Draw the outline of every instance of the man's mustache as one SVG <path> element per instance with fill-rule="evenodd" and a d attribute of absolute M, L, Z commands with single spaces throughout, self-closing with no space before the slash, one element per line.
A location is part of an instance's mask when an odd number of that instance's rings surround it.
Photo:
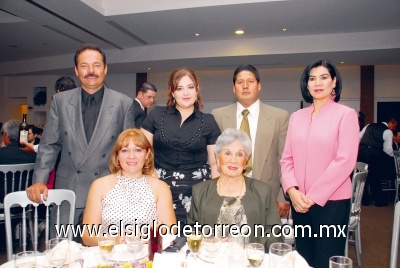
<path fill-rule="evenodd" d="M 99 76 L 94 73 L 90 73 L 86 75 L 85 74 L 84 78 L 99 78 Z"/>

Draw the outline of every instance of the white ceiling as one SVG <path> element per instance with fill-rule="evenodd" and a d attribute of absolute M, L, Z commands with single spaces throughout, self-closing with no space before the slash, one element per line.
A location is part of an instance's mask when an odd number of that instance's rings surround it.
<path fill-rule="evenodd" d="M 73 55 L 79 44 L 88 42 L 99 44 L 106 51 L 109 73 L 166 72 L 178 67 L 185 66 L 198 70 L 209 70 L 232 69 L 242 63 L 250 63 L 259 68 L 278 68 L 301 67 L 318 58 L 327 58 L 338 64 L 354 66 L 365 65 L 400 64 L 400 0 L 298 0 L 287 1 L 205 0 L 67 0 L 0 0 L 0 76 L 36 74 L 73 74 Z M 245 34 L 239 37 L 233 33 L 238 29 L 244 30 Z M 197 38 L 194 33 L 201 33 Z"/>

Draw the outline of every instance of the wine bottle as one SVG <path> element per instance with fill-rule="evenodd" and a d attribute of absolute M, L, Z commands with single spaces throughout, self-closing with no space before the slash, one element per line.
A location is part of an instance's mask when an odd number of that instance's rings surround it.
<path fill-rule="evenodd" d="M 23 114 L 23 118 L 22 122 L 19 126 L 19 134 L 18 143 L 18 147 L 22 148 L 26 146 L 21 143 L 23 141 L 28 142 L 28 126 L 26 120 L 26 118 L 27 114 Z"/>

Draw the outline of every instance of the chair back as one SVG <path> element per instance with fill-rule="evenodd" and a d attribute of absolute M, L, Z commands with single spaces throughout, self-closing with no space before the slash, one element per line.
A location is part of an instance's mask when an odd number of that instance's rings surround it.
<path fill-rule="evenodd" d="M 1 177 L 0 183 L 4 186 L 0 188 L 3 188 L 3 190 L 0 194 L 0 208 L 3 208 L 3 200 L 6 195 L 11 192 L 19 191 L 23 191 L 32 184 L 32 176 L 35 163 L 28 163 L 26 164 L 0 165 L 0 179 Z"/>
<path fill-rule="evenodd" d="M 368 170 L 368 164 L 363 162 L 356 162 L 356 164 L 355 168 L 353 172 L 353 177 L 355 174 L 356 173 Z"/>
<path fill-rule="evenodd" d="M 397 202 L 395 206 L 394 220 L 393 224 L 392 239 L 391 247 L 390 264 L 390 268 L 395 268 L 397 267 L 398 247 L 399 242 L 400 222 L 400 202 Z"/>
<path fill-rule="evenodd" d="M 37 208 L 39 204 L 32 201 L 27 197 L 26 191 L 10 192 L 4 199 L 4 207 L 6 227 L 6 233 L 7 255 L 8 261 L 11 261 L 13 253 L 11 221 L 12 216 L 10 212 L 11 207 L 17 205 L 21 206 L 23 210 L 22 217 L 22 242 L 23 251 L 26 251 L 26 237 L 27 233 L 26 225 L 27 219 L 30 226 L 33 224 L 33 234 L 30 235 L 33 237 L 34 245 L 33 251 L 37 251 L 38 241 L 38 217 Z M 53 213 L 57 213 L 56 225 L 60 226 L 59 220 L 60 216 L 59 207 L 64 200 L 70 203 L 69 224 L 74 224 L 75 202 L 76 197 L 74 191 L 63 189 L 48 190 L 48 196 L 47 200 L 43 202 L 46 207 L 46 219 L 45 223 L 46 225 L 45 238 L 47 243 L 49 236 L 49 228 L 50 218 L 49 207 L 50 205 L 57 206 L 57 210 L 53 209 Z M 29 209 L 29 205 L 33 207 L 27 218 L 26 213 Z M 68 239 L 72 240 L 72 233 L 68 232 Z"/>
<path fill-rule="evenodd" d="M 368 170 L 366 170 L 359 172 L 355 172 L 352 179 L 352 191 L 351 204 L 352 202 L 351 209 L 351 216 L 353 216 L 360 213 L 361 207 L 361 203 L 365 184 L 368 173 Z"/>

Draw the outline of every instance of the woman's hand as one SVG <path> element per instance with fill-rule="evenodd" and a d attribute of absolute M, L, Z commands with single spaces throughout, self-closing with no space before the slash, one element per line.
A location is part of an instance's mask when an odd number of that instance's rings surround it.
<path fill-rule="evenodd" d="M 298 190 L 294 187 L 291 187 L 287 192 L 290 197 L 293 206 L 297 213 L 304 213 L 308 212 L 310 207 L 316 203 L 314 202 L 305 195 Z"/>

